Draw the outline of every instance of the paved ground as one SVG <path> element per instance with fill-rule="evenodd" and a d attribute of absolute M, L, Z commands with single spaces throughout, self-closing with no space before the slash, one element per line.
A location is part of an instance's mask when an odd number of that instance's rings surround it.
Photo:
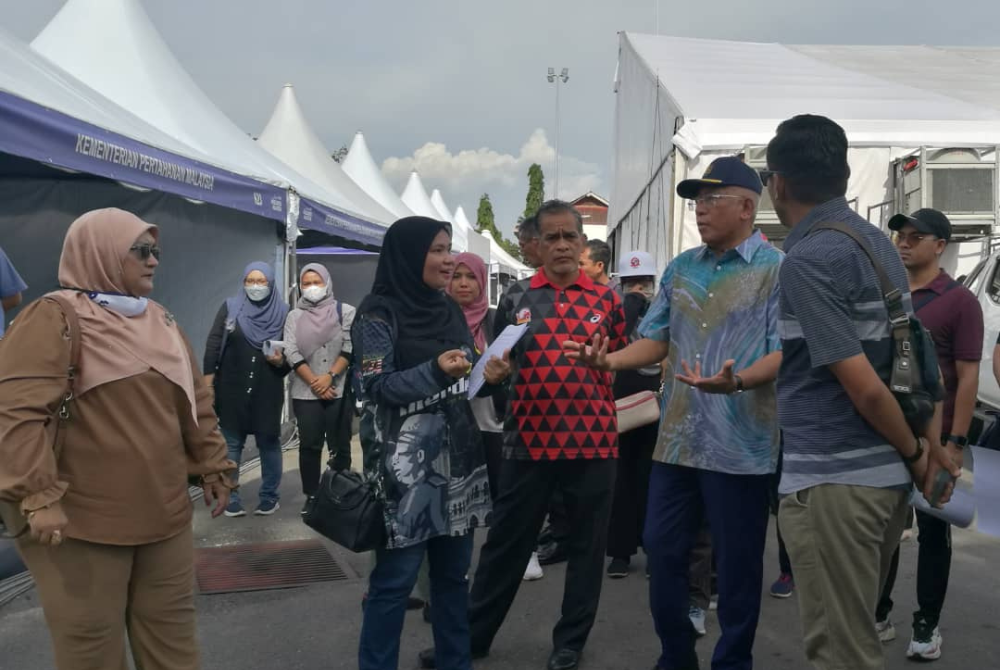
<path fill-rule="evenodd" d="M 349 575 L 349 580 L 297 589 L 198 597 L 199 627 L 206 670 L 328 670 L 357 668 L 356 653 L 361 618 L 360 603 L 369 558 L 330 547 Z M 968 670 L 1000 669 L 1000 541 L 960 530 L 954 537 L 955 554 L 952 584 L 943 625 L 945 656 L 935 667 Z M 605 582 L 600 611 L 581 667 L 590 670 L 648 670 L 655 659 L 658 645 L 648 613 L 647 581 L 642 577 L 642 557 L 638 558 L 636 573 L 623 580 Z M 543 580 L 524 584 L 489 658 L 475 665 L 483 670 L 518 670 L 544 667 L 550 648 L 550 631 L 558 613 L 565 565 L 547 567 Z M 200 507 L 195 526 L 199 546 L 309 538 L 314 535 L 298 520 L 302 499 L 298 492 L 297 451 L 286 453 L 282 508 L 274 517 L 210 520 Z M 45 626 L 34 591 L 0 610 L 0 670 L 47 670 L 53 667 Z M 779 601 L 765 596 L 754 667 L 763 670 L 797 670 L 809 668 L 802 657 L 796 600 Z M 914 583 L 916 542 L 907 542 L 904 547 L 894 618 L 902 638 L 908 637 L 909 612 L 915 607 Z M 431 631 L 417 613 L 410 613 L 404 631 L 400 669 L 416 668 L 416 653 L 431 642 Z M 904 658 L 907 639 L 899 639 L 887 647 L 887 669 L 899 670 L 913 666 Z M 709 617 L 709 636 L 698 644 L 703 668 L 707 668 L 719 625 L 712 613 Z M 775 577 L 777 563 L 772 534 L 767 553 L 768 579 Z M 252 473 L 245 483 L 245 496 L 252 503 L 257 485 Z"/>

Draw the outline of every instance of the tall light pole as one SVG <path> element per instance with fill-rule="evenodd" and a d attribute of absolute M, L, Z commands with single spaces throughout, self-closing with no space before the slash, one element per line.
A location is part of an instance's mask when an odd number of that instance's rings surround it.
<path fill-rule="evenodd" d="M 568 68 L 562 68 L 561 73 L 557 75 L 554 68 L 549 67 L 547 77 L 548 83 L 554 83 L 556 87 L 555 136 L 556 161 L 555 170 L 555 181 L 554 198 L 559 198 L 559 142 L 560 134 L 559 130 L 560 118 L 560 83 L 564 84 L 568 82 L 569 76 L 569 72 Z"/>

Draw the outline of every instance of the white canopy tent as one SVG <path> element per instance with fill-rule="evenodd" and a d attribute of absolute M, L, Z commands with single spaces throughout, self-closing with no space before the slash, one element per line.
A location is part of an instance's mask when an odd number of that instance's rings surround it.
<path fill-rule="evenodd" d="M 31 44 L 34 49 L 81 81 L 166 134 L 212 158 L 214 163 L 230 171 L 294 190 L 300 195 L 317 201 L 349 216 L 344 221 L 328 215 L 323 223 L 344 228 L 344 235 L 377 236 L 359 205 L 300 174 L 262 148 L 220 111 L 178 62 L 137 0 L 69 0 Z M 297 223 L 297 202 L 290 198 L 289 223 Z M 352 215 L 360 215 L 360 221 L 351 221 Z"/>
<path fill-rule="evenodd" d="M 447 205 L 439 189 L 434 189 L 431 194 L 430 199 L 431 203 L 439 214 L 438 218 L 452 224 L 453 234 L 453 248 L 457 251 L 466 251 L 470 250 L 469 243 L 469 236 L 474 232 L 468 221 L 460 222 L 456 219 Z"/>
<path fill-rule="evenodd" d="M 383 207 L 392 213 L 396 219 L 412 216 L 414 212 L 404 204 L 400 197 L 392 188 L 373 159 L 362 132 L 358 131 L 353 140 L 346 157 L 341 164 L 343 171 L 360 187 Z"/>
<path fill-rule="evenodd" d="M 153 298 L 169 306 L 199 353 L 220 302 L 233 292 L 247 259 L 277 260 L 285 224 L 285 191 L 262 179 L 249 179 L 219 167 L 218 162 L 171 136 L 103 96 L 4 31 L 0 30 L 0 241 L 27 283 L 26 302 L 58 287 L 57 270 L 65 231 L 77 216 L 94 208 L 116 207 L 128 210 L 159 226 L 163 255 Z M 272 209 L 272 199 L 277 199 L 278 210 Z"/>
<path fill-rule="evenodd" d="M 754 167 L 764 167 L 764 150 L 780 121 L 800 113 L 823 114 L 840 123 L 848 133 L 852 173 L 847 196 L 858 212 L 879 226 L 894 212 L 932 205 L 947 211 L 966 242 L 952 246 L 949 270 L 960 272 L 974 264 L 997 220 L 996 146 L 1000 143 L 1000 49 L 959 49 L 922 47 L 799 46 L 678 38 L 622 32 L 615 85 L 616 107 L 613 188 L 608 228 L 617 253 L 640 248 L 653 254 L 661 271 L 672 256 L 701 243 L 690 204 L 674 196 L 677 182 L 701 174 L 714 157 L 739 153 Z M 785 234 L 765 201 L 757 222 L 773 239 Z M 978 185 L 985 189 L 964 206 L 959 195 Z"/>
<path fill-rule="evenodd" d="M 407 207 L 413 211 L 415 215 L 439 219 L 441 215 L 431 202 L 417 171 L 412 171 L 405 188 L 401 196 L 401 199 Z"/>

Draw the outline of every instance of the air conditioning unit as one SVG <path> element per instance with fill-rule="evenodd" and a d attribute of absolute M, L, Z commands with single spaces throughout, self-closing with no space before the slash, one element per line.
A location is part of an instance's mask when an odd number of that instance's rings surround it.
<path fill-rule="evenodd" d="M 759 204 L 756 220 L 756 227 L 762 231 L 766 237 L 780 248 L 780 242 L 787 236 L 790 231 L 780 223 L 766 188 L 765 187 Z M 743 155 L 744 161 L 755 170 L 767 169 L 766 154 L 766 146 L 752 146 L 745 149 Z"/>
<path fill-rule="evenodd" d="M 998 178 L 995 147 L 985 150 L 969 148 L 955 148 L 943 149 L 923 148 L 896 161 L 894 168 L 896 193 L 895 204 L 898 212 L 909 213 L 918 209 L 930 207 L 943 212 L 949 217 L 953 227 L 953 239 L 972 239 L 990 235 L 997 219 Z"/>

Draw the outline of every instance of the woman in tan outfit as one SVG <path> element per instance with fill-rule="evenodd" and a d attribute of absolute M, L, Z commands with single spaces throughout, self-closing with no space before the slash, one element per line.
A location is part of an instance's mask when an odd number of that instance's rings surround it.
<path fill-rule="evenodd" d="M 71 349 L 70 322 L 57 302 L 42 298 L 24 310 L 0 345 L 0 499 L 18 503 L 31 529 L 18 540 L 18 548 L 35 581 L 53 642 L 58 670 L 126 670 L 125 637 L 127 633 L 135 665 L 146 670 L 194 670 L 200 666 L 195 630 L 192 508 L 188 493 L 188 476 L 199 476 L 214 517 L 222 513 L 230 497 L 226 474 L 233 468 L 212 409 L 212 401 L 185 336 L 165 308 L 148 299 L 158 261 L 157 228 L 122 210 L 104 209 L 87 213 L 74 222 L 67 233 L 59 266 L 60 295 L 71 304 L 79 322 L 80 354 L 60 457 L 56 459 L 48 422 L 54 419 L 69 388 Z"/>

